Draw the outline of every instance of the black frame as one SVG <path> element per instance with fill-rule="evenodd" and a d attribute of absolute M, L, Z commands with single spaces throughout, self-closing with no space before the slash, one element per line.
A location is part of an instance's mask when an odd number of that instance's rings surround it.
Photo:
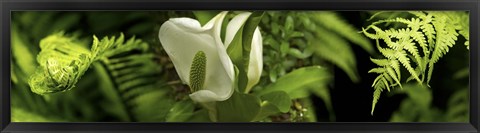
<path fill-rule="evenodd" d="M 364 0 L 360 2 L 356 0 L 256 0 L 249 1 L 235 0 L 221 1 L 223 0 L 165 0 L 161 1 L 143 0 L 130 1 L 126 0 L 62 0 L 2 0 L 0 3 L 0 15 L 1 19 L 0 34 L 1 45 L 0 58 L 2 64 L 0 72 L 1 76 L 0 81 L 0 132 L 69 132 L 73 131 L 90 132 L 134 132 L 168 131 L 189 132 L 193 131 L 198 132 L 209 132 L 213 131 L 220 132 L 228 131 L 243 132 L 320 132 L 440 132 L 479 132 L 479 93 L 479 58 L 480 56 L 478 44 L 478 31 L 480 31 L 479 20 L 480 16 L 479 12 L 480 4 L 479 0 Z M 470 123 L 384 123 L 380 122 L 344 123 L 10 123 L 10 70 L 10 33 L 10 12 L 16 10 L 207 10 L 212 10 L 466 10 L 470 11 L 470 34 L 471 38 L 470 53 Z"/>

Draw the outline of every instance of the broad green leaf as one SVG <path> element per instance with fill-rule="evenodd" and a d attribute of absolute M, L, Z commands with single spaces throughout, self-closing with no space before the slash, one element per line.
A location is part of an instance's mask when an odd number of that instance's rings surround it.
<path fill-rule="evenodd" d="M 313 94 L 318 97 L 322 99 L 325 104 L 326 108 L 327 109 L 329 113 L 329 117 L 330 121 L 335 121 L 335 110 L 334 112 L 333 108 L 330 95 L 331 95 L 329 89 L 326 84 L 325 84 L 321 86 L 323 87 L 313 88 L 310 89 Z"/>
<path fill-rule="evenodd" d="M 186 121 L 188 122 L 211 122 L 210 118 L 209 117 L 209 113 L 207 109 L 200 109 L 202 110 L 195 111 L 191 117 Z"/>
<path fill-rule="evenodd" d="M 245 94 L 238 92 L 235 91 L 231 97 L 225 101 L 221 101 L 216 103 L 217 114 L 217 118 L 218 122 L 249 122 L 253 120 L 260 110 L 260 99 L 250 94 Z"/>
<path fill-rule="evenodd" d="M 173 88 L 164 87 L 160 88 L 155 88 L 158 90 L 149 92 L 143 92 L 142 95 L 136 97 L 128 101 L 127 105 L 131 107 L 126 111 L 131 111 L 134 116 L 134 120 L 140 122 L 154 122 L 165 121 L 166 116 L 174 103 L 174 99 L 170 98 L 169 97 L 169 90 L 167 89 L 171 89 Z"/>
<path fill-rule="evenodd" d="M 166 122 L 183 122 L 189 119 L 194 113 L 194 104 L 190 101 L 182 101 L 175 103 L 171 109 L 170 108 L 169 112 L 166 117 Z"/>
<path fill-rule="evenodd" d="M 314 88 L 318 88 L 329 83 L 332 78 L 332 76 L 327 69 L 319 66 L 312 66 L 310 67 L 306 67 L 300 68 L 289 73 L 281 77 L 275 82 L 269 85 L 259 92 L 260 96 L 276 91 L 283 91 L 290 95 L 291 98 L 294 99 L 308 96 L 309 89 Z"/>
<path fill-rule="evenodd" d="M 221 11 L 193 11 L 193 13 L 198 21 L 199 21 L 201 25 L 204 25 L 205 24 L 218 14 Z"/>
<path fill-rule="evenodd" d="M 275 105 L 277 107 L 278 111 L 285 113 L 289 111 L 291 105 L 291 101 L 289 95 L 283 91 L 275 91 L 261 96 L 260 98 L 262 101 L 262 103 L 266 101 L 269 104 Z"/>
<path fill-rule="evenodd" d="M 314 106 L 313 102 L 311 98 L 301 98 L 303 99 L 299 99 L 303 104 L 303 105 L 306 110 L 304 115 L 304 120 L 302 121 L 307 122 L 318 122 L 315 109 L 315 104 Z M 335 114 L 329 113 L 333 115 Z M 331 121 L 335 121 L 333 120 L 331 119 Z"/>
<path fill-rule="evenodd" d="M 255 120 L 261 120 L 271 115 L 273 115 L 279 113 L 285 113 L 289 111 L 292 103 L 290 98 L 288 94 L 282 91 L 276 91 L 264 95 L 260 97 L 262 101 L 261 108 L 260 112 L 258 114 L 255 118 Z"/>

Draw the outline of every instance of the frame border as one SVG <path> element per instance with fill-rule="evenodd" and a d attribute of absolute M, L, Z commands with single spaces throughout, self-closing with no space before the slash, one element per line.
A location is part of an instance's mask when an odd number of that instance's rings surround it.
<path fill-rule="evenodd" d="M 349 122 L 327 123 L 323 122 L 313 123 L 101 123 L 97 122 L 87 123 L 12 123 L 10 119 L 10 64 L 11 57 L 10 48 L 10 12 L 17 10 L 66 10 L 70 11 L 105 10 L 223 10 L 342 10 L 346 11 L 351 10 L 466 10 L 470 11 L 470 35 L 474 37 L 478 37 L 480 29 L 478 20 L 480 16 L 479 12 L 480 4 L 478 0 L 425 0 L 421 1 L 415 0 L 365 0 L 361 2 L 357 0 L 338 0 L 334 1 L 322 0 L 262 0 L 250 1 L 232 0 L 228 1 L 216 0 L 165 0 L 161 1 L 149 0 L 138 0 L 134 2 L 126 0 L 63 0 L 2 0 L 0 3 L 0 31 L 1 49 L 0 58 L 2 65 L 0 68 L 0 118 L 1 122 L 0 127 L 0 132 L 70 132 L 74 131 L 91 132 L 132 132 L 138 130 L 146 132 L 158 131 L 179 132 L 186 132 L 193 131 L 200 132 L 225 131 L 244 132 L 248 131 L 263 132 L 316 132 L 320 131 L 327 132 L 445 132 L 479 132 L 479 112 L 478 108 L 480 95 L 478 83 L 480 48 L 478 45 L 478 38 L 472 38 L 470 48 L 470 119 L 469 123 L 399 123 L 377 122 Z"/>

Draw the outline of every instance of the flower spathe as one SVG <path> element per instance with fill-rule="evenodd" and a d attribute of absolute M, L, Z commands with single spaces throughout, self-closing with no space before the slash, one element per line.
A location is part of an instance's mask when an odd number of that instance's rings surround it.
<path fill-rule="evenodd" d="M 206 58 L 205 79 L 201 89 L 196 90 L 189 95 L 192 100 L 198 102 L 205 102 L 222 101 L 230 98 L 234 91 L 234 83 L 235 77 L 234 66 L 228 54 L 226 49 L 236 33 L 245 22 L 250 13 L 242 13 L 236 16 L 229 24 L 225 36 L 226 43 L 222 43 L 220 35 L 222 23 L 227 13 L 228 12 L 221 12 L 202 27 L 197 20 L 189 18 L 172 18 L 161 25 L 159 32 L 159 37 L 161 44 L 172 61 L 179 76 L 183 83 L 191 86 L 191 70 L 196 67 L 191 65 L 197 53 L 202 52 Z M 260 53 L 261 58 L 261 45 L 260 49 L 254 48 L 257 44 L 252 44 L 252 51 L 250 55 L 258 56 L 258 49 Z M 260 46 L 261 44 L 261 37 L 258 28 L 257 28 L 254 34 L 258 36 L 251 40 L 256 40 L 260 39 Z M 249 66 L 254 66 L 258 67 L 259 63 L 250 63 Z M 250 62 L 253 60 L 262 62 L 262 59 L 254 59 L 250 58 Z M 252 71 L 258 71 L 258 69 L 252 69 Z M 233 29 L 231 27 L 239 27 Z M 226 39 L 230 37 L 232 39 Z M 255 84 L 259 81 L 257 80 Z"/>
<path fill-rule="evenodd" d="M 249 58 L 248 70 L 247 75 L 248 80 L 247 85 L 245 91 L 246 92 L 250 91 L 251 88 L 259 82 L 260 78 L 263 68 L 263 57 L 262 52 L 263 46 L 262 37 L 260 31 L 258 27 L 257 26 L 252 37 L 251 48 Z M 251 14 L 250 12 L 244 12 L 236 16 L 231 20 L 227 26 L 225 38 L 225 42 L 227 49 L 233 39 L 235 35 L 246 21 Z"/>

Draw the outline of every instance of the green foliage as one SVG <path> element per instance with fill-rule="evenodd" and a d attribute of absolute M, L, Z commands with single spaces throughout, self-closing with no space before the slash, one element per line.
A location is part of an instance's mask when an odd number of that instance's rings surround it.
<path fill-rule="evenodd" d="M 158 77 L 161 71 L 161 69 L 155 61 L 155 56 L 148 52 L 148 44 L 133 38 L 122 44 L 112 47 L 111 51 L 105 52 L 105 57 L 101 59 L 101 61 L 94 65 L 98 73 L 102 80 L 102 90 L 107 97 L 107 103 L 105 103 L 108 111 L 116 115 L 124 121 L 139 121 L 144 122 L 161 121 L 165 121 L 170 109 L 174 101 L 170 96 L 171 91 L 164 81 L 158 81 Z M 177 116 L 168 115 L 170 119 Z M 111 38 L 103 40 L 115 40 Z M 120 43 L 124 41 L 116 41 Z"/>
<path fill-rule="evenodd" d="M 228 99 L 224 101 L 221 101 L 216 103 L 217 115 L 218 122 L 249 122 L 253 120 L 260 110 L 260 99 L 257 97 L 253 95 L 249 94 L 245 94 L 237 92 L 234 92 L 232 96 Z"/>
<path fill-rule="evenodd" d="M 432 96 L 431 92 L 427 87 L 417 84 L 406 84 L 403 88 L 402 92 L 407 94 L 408 97 L 402 102 L 400 106 L 398 111 L 394 112 L 394 113 L 390 121 L 395 122 L 419 121 L 425 122 L 432 121 L 437 121 L 433 119 L 439 119 L 440 117 L 439 118 L 440 113 L 438 109 L 434 109 L 431 104 L 432 100 Z"/>
<path fill-rule="evenodd" d="M 373 53 L 373 48 L 368 39 L 360 34 L 356 33 L 357 30 L 351 25 L 340 17 L 340 15 L 334 12 L 324 11 L 319 12 L 267 12 L 263 20 L 261 25 L 265 32 L 264 37 L 265 49 L 266 53 L 265 62 L 266 66 L 265 70 L 269 75 L 270 81 L 275 82 L 277 78 L 294 68 L 297 60 L 304 65 L 318 65 L 327 66 L 323 62 L 327 61 L 341 68 L 350 78 L 353 82 L 358 82 L 359 79 L 356 68 L 356 60 L 352 49 L 350 43 L 358 45 L 369 53 Z"/>
<path fill-rule="evenodd" d="M 363 33 L 368 37 L 377 41 L 376 47 L 386 59 L 370 59 L 380 67 L 369 70 L 369 73 L 374 73 L 378 74 L 377 78 L 373 81 L 374 95 L 372 106 L 372 114 L 382 91 L 386 89 L 390 91 L 390 88 L 398 86 L 402 89 L 401 82 L 402 79 L 400 65 L 407 70 L 410 75 L 406 81 L 415 80 L 420 84 L 428 84 L 430 82 L 433 71 L 434 65 L 444 55 L 449 51 L 449 48 L 455 45 L 460 32 L 467 40 L 464 44 L 468 46 L 468 23 L 468 17 L 468 13 L 459 11 L 458 12 L 448 11 L 435 11 L 419 12 L 413 11 L 408 13 L 413 15 L 410 19 L 401 17 L 390 19 L 381 19 L 374 22 L 370 25 L 363 29 Z M 381 25 L 387 23 L 398 23 L 404 26 L 399 28 L 390 28 L 383 30 Z M 383 40 L 382 45 L 378 40 Z M 373 29 L 373 33 L 368 31 Z M 384 11 L 377 14 L 385 13 Z M 427 80 L 425 83 L 425 76 Z"/>
<path fill-rule="evenodd" d="M 469 97 L 468 88 L 463 88 L 462 90 L 458 91 L 452 95 L 448 102 L 447 106 L 446 117 L 445 115 L 447 121 L 448 120 L 454 122 L 467 122 L 470 120 L 469 107 L 470 100 Z"/>
<path fill-rule="evenodd" d="M 425 86 L 410 83 L 405 85 L 403 90 L 401 90 L 401 93 L 405 93 L 408 97 L 402 101 L 398 110 L 394 112 L 390 120 L 390 121 L 395 122 L 466 122 L 469 120 L 468 107 L 468 97 L 467 88 L 463 88 L 455 93 L 449 98 L 446 111 L 444 111 L 434 106 L 432 102 L 433 100 L 433 95 L 431 90 Z"/>
<path fill-rule="evenodd" d="M 22 109 L 20 108 L 13 108 L 11 109 L 12 111 L 11 118 L 11 122 L 27 122 L 25 121 L 32 122 L 49 122 L 53 121 L 58 122 L 65 122 L 65 120 L 63 120 L 56 118 L 46 118 L 42 115 L 33 113 Z"/>
<path fill-rule="evenodd" d="M 383 90 L 403 93 L 407 96 L 393 114 L 390 121 L 403 122 L 419 121 L 423 122 L 442 121 L 452 121 L 465 122 L 469 119 L 468 89 L 453 90 L 445 109 L 434 104 L 437 89 L 427 88 L 433 72 L 433 66 L 457 43 L 465 41 L 464 45 L 469 46 L 468 12 L 382 12 L 374 14 L 368 21 L 375 20 L 360 32 L 354 27 L 361 23 L 347 21 L 341 17 L 346 14 L 328 11 L 310 12 L 286 11 L 276 11 L 254 12 L 236 35 L 227 51 L 235 66 L 236 71 L 235 91 L 229 99 L 220 102 L 202 103 L 195 103 L 187 97 L 193 90 L 188 90 L 189 86 L 181 83 L 173 65 L 158 40 L 158 30 L 161 24 L 170 18 L 183 17 L 196 17 L 202 25 L 209 21 L 219 11 L 102 12 L 12 12 L 12 37 L 11 84 L 12 120 L 18 122 L 267 122 L 300 122 L 335 121 L 335 117 L 331 95 L 342 91 L 331 91 L 335 75 L 344 74 L 356 84 L 361 80 L 357 70 L 357 59 L 361 59 L 356 52 L 358 48 L 371 55 L 378 50 L 383 58 L 371 57 L 371 61 L 379 66 L 368 72 L 378 74 L 373 83 L 374 93 L 372 112 Z M 260 82 L 250 90 L 244 89 L 246 85 L 251 37 L 258 24 L 263 38 L 263 52 L 264 66 Z M 468 79 L 468 66 L 454 75 L 454 79 Z M 313 97 L 320 97 L 328 111 L 328 115 L 323 116 L 321 109 Z M 229 20 L 239 12 L 231 11 L 221 26 L 225 28 Z M 123 32 L 127 36 L 136 36 L 140 38 L 124 39 L 124 35 L 111 36 Z M 201 72 L 202 63 L 194 63 L 200 69 L 192 71 Z M 376 45 L 371 45 L 369 38 L 376 39 Z M 417 83 L 404 83 L 414 79 Z M 192 77 L 201 83 L 202 78 Z M 98 38 L 92 34 L 109 37 Z M 335 67 L 341 68 L 339 72 L 334 71 Z M 433 87 L 439 82 L 435 78 Z M 225 30 L 220 36 L 224 38 Z"/>
<path fill-rule="evenodd" d="M 217 11 L 193 11 L 193 13 L 195 16 L 195 17 L 200 23 L 202 25 L 206 24 L 209 20 L 212 20 L 210 19 L 214 17 L 219 13 L 221 12 Z"/>
<path fill-rule="evenodd" d="M 15 114 L 15 120 L 20 122 L 41 121 L 57 122 L 66 121 L 82 122 L 115 121 L 165 121 L 168 114 L 170 119 L 176 119 L 177 115 L 170 114 L 169 111 L 175 101 L 185 101 L 180 96 L 172 95 L 172 88 L 166 85 L 165 79 L 161 78 L 160 72 L 169 65 L 158 67 L 158 58 L 150 51 L 153 45 L 144 42 L 155 42 L 155 38 L 144 41 L 136 39 L 123 40 L 123 35 L 119 38 L 113 39 L 114 37 L 95 40 L 90 35 L 94 33 L 104 35 L 116 34 L 124 29 L 128 35 L 137 34 L 143 38 L 150 38 L 144 34 L 158 33 L 158 28 L 153 28 L 151 16 L 144 12 L 59 12 L 55 11 L 39 12 L 27 11 L 25 12 L 14 12 L 12 16 L 12 66 L 11 70 L 13 80 L 11 93 L 13 110 L 11 114 Z M 48 93 L 48 95 L 39 95 L 31 91 L 32 89 L 28 83 L 33 78 L 44 74 L 37 71 L 48 70 L 41 67 L 46 65 L 49 60 L 55 60 L 49 64 L 57 67 L 47 68 L 53 72 L 63 72 L 64 76 L 60 75 L 46 76 L 42 80 L 46 81 L 44 85 L 54 85 L 58 83 L 57 87 L 47 88 L 55 91 L 68 88 L 75 88 L 68 91 L 64 90 L 59 93 Z M 171 15 L 183 16 L 188 14 L 170 12 L 165 14 L 166 19 Z M 121 21 L 104 21 L 109 17 L 122 17 Z M 84 72 L 78 71 L 71 73 L 67 70 L 79 67 L 84 68 Z M 86 58 L 80 62 L 82 54 L 91 59 L 89 62 Z M 90 46 L 92 41 L 96 41 L 96 46 Z M 63 71 L 53 71 L 54 68 Z M 157 21 L 163 21 L 160 17 Z M 36 84 L 43 85 L 37 81 Z M 66 78 L 68 74 L 71 78 Z"/>
<path fill-rule="evenodd" d="M 55 92 L 65 91 L 73 88 L 80 78 L 85 72 L 93 61 L 93 59 L 89 51 L 85 48 L 78 44 L 79 42 L 71 38 L 63 36 L 63 33 L 59 33 L 47 37 L 40 42 L 40 47 L 42 51 L 38 54 L 37 59 L 37 63 L 40 65 L 32 76 L 29 81 L 30 86 L 33 92 L 40 94 L 57 93 Z"/>
<path fill-rule="evenodd" d="M 189 101 L 182 101 L 174 104 L 173 106 L 169 111 L 169 112 L 166 117 L 166 122 L 183 122 L 188 120 L 194 114 L 193 109 L 194 111 L 194 106 L 193 102 Z"/>
<path fill-rule="evenodd" d="M 369 40 L 361 34 L 356 32 L 358 30 L 347 21 L 343 20 L 340 14 L 328 11 L 308 12 L 286 11 L 270 11 L 265 13 L 260 24 L 263 38 L 264 38 L 264 66 L 262 78 L 256 88 L 252 89 L 261 93 L 269 87 L 257 87 L 260 86 L 269 86 L 278 82 L 283 76 L 287 76 L 287 72 L 294 71 L 303 67 L 310 66 L 320 66 L 324 67 L 326 72 L 322 77 L 333 77 L 334 65 L 344 71 L 353 82 L 359 82 L 360 80 L 357 70 L 355 54 L 352 49 L 352 45 L 356 45 L 369 53 L 373 53 L 373 48 Z M 303 89 L 292 91 L 286 91 L 292 99 L 314 96 L 319 97 L 325 102 L 330 114 L 330 120 L 334 120 L 333 108 L 331 108 L 331 103 L 329 90 L 328 86 L 331 82 L 331 80 L 319 83 L 320 85 L 312 87 L 307 91 Z M 281 82 L 287 82 L 288 86 L 298 83 L 285 80 Z M 306 105 L 307 110 L 314 110 Z M 292 113 L 289 115 L 300 114 L 304 113 Z M 300 81 L 302 80 L 292 79 L 294 81 Z M 283 88 L 290 90 L 288 87 Z M 314 117 L 316 115 L 308 115 Z"/>
<path fill-rule="evenodd" d="M 330 97 L 329 90 L 327 86 L 333 79 L 333 78 L 327 69 L 317 66 L 312 66 L 310 67 L 304 67 L 293 71 L 279 78 L 278 81 L 267 86 L 262 90 L 257 93 L 261 96 L 271 93 L 279 91 L 283 91 L 287 93 L 292 100 L 296 99 L 309 97 L 310 93 L 312 93 L 316 95 L 325 101 L 327 109 L 333 114 L 333 109 L 330 101 Z"/>
<path fill-rule="evenodd" d="M 123 33 L 117 40 L 115 37 L 109 38 L 103 38 L 101 42 L 94 36 L 93 46 L 90 51 L 83 47 L 78 41 L 73 38 L 64 36 L 63 33 L 59 33 L 47 37 L 39 42 L 41 50 L 37 58 L 37 62 L 40 66 L 35 72 L 30 79 L 29 82 L 32 91 L 38 94 L 47 94 L 70 90 L 75 87 L 75 85 L 81 77 L 87 70 L 93 62 L 105 57 L 107 55 L 111 55 L 128 50 L 133 49 L 132 45 L 139 45 L 136 47 L 145 47 L 140 45 L 143 42 L 132 39 L 123 44 L 124 42 Z"/>
<path fill-rule="evenodd" d="M 261 91 L 257 95 L 264 95 L 276 91 L 284 91 L 289 94 L 291 98 L 300 98 L 307 97 L 309 93 L 308 94 L 309 89 L 318 88 L 329 89 L 325 86 L 332 80 L 332 76 L 329 74 L 328 69 L 317 66 L 310 67 L 306 67 L 295 70 L 278 79 L 277 82 L 271 84 L 267 86 Z"/>
<path fill-rule="evenodd" d="M 276 91 L 261 96 L 262 103 L 261 104 L 261 108 L 259 112 L 255 118 L 255 120 L 261 120 L 268 116 L 275 115 L 279 113 L 286 113 L 289 111 L 292 104 L 291 98 L 289 96 L 286 92 L 282 91 Z"/>

